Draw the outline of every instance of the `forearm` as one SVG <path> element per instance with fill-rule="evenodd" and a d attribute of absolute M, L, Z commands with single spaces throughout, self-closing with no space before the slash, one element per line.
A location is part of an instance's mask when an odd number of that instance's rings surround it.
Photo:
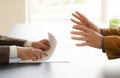
<path fill-rule="evenodd" d="M 105 36 L 104 39 L 104 46 L 106 51 L 111 51 L 120 52 L 120 47 L 119 49 L 120 45 L 120 37 L 118 36 Z"/>
<path fill-rule="evenodd" d="M 104 49 L 104 50 L 107 55 L 109 59 L 113 59 L 120 58 L 120 50 L 119 45 L 120 47 L 120 43 L 119 40 L 120 42 L 120 37 L 118 36 L 105 36 L 103 40 L 103 45 L 102 45 Z"/>
<path fill-rule="evenodd" d="M 0 34 L 0 45 L 13 45 L 20 46 L 24 46 L 24 43 L 27 41 L 23 39 L 18 39 L 5 36 L 1 36 Z"/>

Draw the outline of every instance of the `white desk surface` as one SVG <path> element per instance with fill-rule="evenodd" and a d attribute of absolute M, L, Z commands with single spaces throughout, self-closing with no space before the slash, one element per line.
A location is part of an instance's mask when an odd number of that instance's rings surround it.
<path fill-rule="evenodd" d="M 120 60 L 108 61 L 108 60 L 105 54 L 100 50 L 89 47 L 75 47 L 74 45 L 75 41 L 74 43 L 70 38 L 70 30 L 71 32 L 70 26 L 69 26 L 64 29 L 60 26 L 66 26 L 64 25 L 55 25 L 50 27 L 50 25 L 39 25 L 41 26 L 35 25 L 26 25 L 23 24 L 14 26 L 13 27 L 8 33 L 9 36 L 14 37 L 23 38 L 33 40 L 39 40 L 39 37 L 41 37 L 41 32 L 45 32 L 48 31 L 54 34 L 56 37 L 58 41 L 58 43 L 55 52 L 48 62 L 39 64 L 17 64 L 2 66 L 0 66 L 0 78 L 108 78 L 108 74 L 112 72 L 106 73 L 109 68 L 113 68 L 116 67 L 113 71 L 115 72 L 120 70 Z M 113 75 L 111 76 L 115 76 L 113 72 Z M 117 76 L 120 77 L 119 74 Z M 53 26 L 54 28 L 54 29 L 52 28 Z M 109 70 L 112 71 L 112 70 L 113 69 Z"/>

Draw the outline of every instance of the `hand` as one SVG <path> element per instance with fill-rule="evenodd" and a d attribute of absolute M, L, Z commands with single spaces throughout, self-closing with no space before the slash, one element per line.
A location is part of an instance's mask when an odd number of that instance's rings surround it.
<path fill-rule="evenodd" d="M 83 25 L 99 33 L 100 33 L 100 28 L 99 28 L 85 17 L 84 15 L 76 11 L 77 12 L 71 14 L 75 17 L 75 18 L 79 20 L 80 21 L 74 20 L 76 19 L 71 19 L 71 21 L 79 25 Z"/>
<path fill-rule="evenodd" d="M 17 52 L 19 53 L 17 53 L 19 58 L 21 58 L 23 60 L 31 60 L 36 61 L 34 60 L 40 59 L 45 56 L 47 56 L 49 55 L 40 49 L 36 49 L 31 47 L 17 47 Z"/>
<path fill-rule="evenodd" d="M 87 27 L 83 25 L 75 25 L 72 27 L 78 31 L 76 31 L 72 31 L 71 34 L 76 35 L 79 37 L 72 36 L 71 38 L 74 40 L 79 40 L 84 41 L 86 42 L 76 44 L 76 46 L 90 46 L 96 48 L 101 48 L 101 44 L 102 38 L 103 36 L 97 32 L 92 30 L 93 29 L 90 29 Z M 79 31 L 77 30 L 81 30 Z"/>
<path fill-rule="evenodd" d="M 35 42 L 32 42 L 32 47 L 36 48 L 41 49 L 44 51 L 49 49 L 50 48 L 49 43 L 50 42 L 46 39 L 43 39 L 43 40 Z"/>

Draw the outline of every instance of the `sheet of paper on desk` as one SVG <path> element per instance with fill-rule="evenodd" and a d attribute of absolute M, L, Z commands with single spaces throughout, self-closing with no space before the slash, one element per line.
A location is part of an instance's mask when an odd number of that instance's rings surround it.
<path fill-rule="evenodd" d="M 46 51 L 48 55 L 47 57 L 43 57 L 43 58 L 36 61 L 28 60 L 19 60 L 18 63 L 36 63 L 47 62 L 47 61 L 53 54 L 57 44 L 57 41 L 54 35 L 50 33 L 48 33 L 48 37 L 50 46 L 50 50 Z"/>

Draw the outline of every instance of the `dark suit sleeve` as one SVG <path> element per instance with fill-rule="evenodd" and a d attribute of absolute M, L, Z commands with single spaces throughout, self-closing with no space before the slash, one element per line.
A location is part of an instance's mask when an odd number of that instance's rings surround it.
<path fill-rule="evenodd" d="M 9 64 L 9 60 L 10 48 L 7 46 L 0 46 L 0 65 L 7 64 Z"/>
<path fill-rule="evenodd" d="M 24 46 L 24 44 L 26 40 L 13 38 L 5 36 L 0 35 L 0 46 L 3 45 L 13 45 L 20 46 Z"/>

